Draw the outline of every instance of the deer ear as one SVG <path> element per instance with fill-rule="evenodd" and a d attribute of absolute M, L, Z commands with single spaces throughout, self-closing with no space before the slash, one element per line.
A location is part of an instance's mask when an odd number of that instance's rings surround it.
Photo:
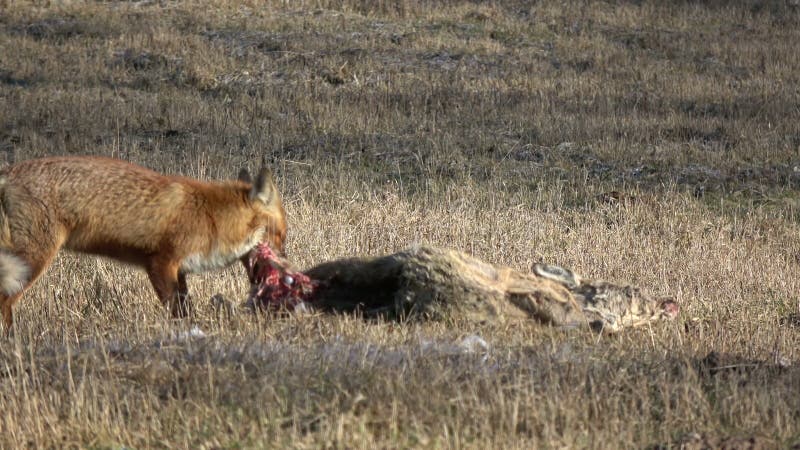
<path fill-rule="evenodd" d="M 537 263 L 532 268 L 534 273 L 538 276 L 552 280 L 564 285 L 569 289 L 576 289 L 580 284 L 580 277 L 569 270 L 559 266 Z"/>
<path fill-rule="evenodd" d="M 238 180 L 241 181 L 248 183 L 252 183 L 252 178 L 250 174 L 246 168 L 242 168 L 239 173 L 238 176 Z"/>
<path fill-rule="evenodd" d="M 250 193 L 250 198 L 252 202 L 257 200 L 263 203 L 267 206 L 271 206 L 280 201 L 277 188 L 270 170 L 266 168 L 262 168 L 253 184 Z"/>

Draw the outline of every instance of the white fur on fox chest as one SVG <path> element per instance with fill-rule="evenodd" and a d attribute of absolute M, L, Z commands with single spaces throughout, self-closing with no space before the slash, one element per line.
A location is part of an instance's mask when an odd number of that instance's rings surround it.
<path fill-rule="evenodd" d="M 202 253 L 195 253 L 190 255 L 183 260 L 181 264 L 181 272 L 188 274 L 194 274 L 224 268 L 234 263 L 260 243 L 259 237 L 263 234 L 257 231 L 251 235 L 246 241 L 235 247 L 227 249 L 220 249 L 218 245 L 213 248 L 210 252 Z"/>

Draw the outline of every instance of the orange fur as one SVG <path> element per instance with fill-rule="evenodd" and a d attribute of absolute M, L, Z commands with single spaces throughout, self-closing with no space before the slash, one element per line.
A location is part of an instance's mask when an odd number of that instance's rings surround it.
<path fill-rule="evenodd" d="M 12 306 L 50 263 L 60 248 L 108 257 L 145 268 L 160 301 L 170 307 L 175 318 L 187 315 L 187 298 L 186 275 L 227 266 L 239 259 L 246 263 L 246 253 L 260 242 L 268 242 L 279 252 L 283 253 L 286 230 L 285 213 L 276 187 L 268 171 L 262 170 L 254 183 L 244 170 L 237 181 L 205 182 L 179 176 L 166 176 L 127 162 L 111 158 L 70 156 L 39 159 L 19 163 L 0 170 L 0 306 L 7 329 L 13 324 Z"/>

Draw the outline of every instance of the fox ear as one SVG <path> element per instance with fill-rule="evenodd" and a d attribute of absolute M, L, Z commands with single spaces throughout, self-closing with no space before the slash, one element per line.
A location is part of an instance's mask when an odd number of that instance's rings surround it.
<path fill-rule="evenodd" d="M 268 206 L 270 206 L 279 200 L 278 195 L 278 190 L 270 170 L 266 168 L 262 168 L 252 186 L 250 193 L 251 202 L 257 200 Z"/>
<path fill-rule="evenodd" d="M 559 266 L 537 263 L 532 268 L 534 273 L 538 276 L 552 280 L 564 285 L 569 289 L 576 289 L 580 284 L 580 277 L 571 271 Z"/>
<path fill-rule="evenodd" d="M 241 181 L 248 183 L 252 183 L 252 178 L 249 172 L 246 168 L 242 168 L 239 173 L 238 176 L 238 180 Z"/>

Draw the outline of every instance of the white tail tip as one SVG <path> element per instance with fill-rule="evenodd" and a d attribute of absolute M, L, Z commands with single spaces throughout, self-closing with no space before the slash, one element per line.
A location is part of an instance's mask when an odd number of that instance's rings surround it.
<path fill-rule="evenodd" d="M 0 291 L 8 296 L 13 295 L 21 291 L 28 282 L 30 274 L 30 269 L 24 260 L 14 255 L 0 251 Z"/>

